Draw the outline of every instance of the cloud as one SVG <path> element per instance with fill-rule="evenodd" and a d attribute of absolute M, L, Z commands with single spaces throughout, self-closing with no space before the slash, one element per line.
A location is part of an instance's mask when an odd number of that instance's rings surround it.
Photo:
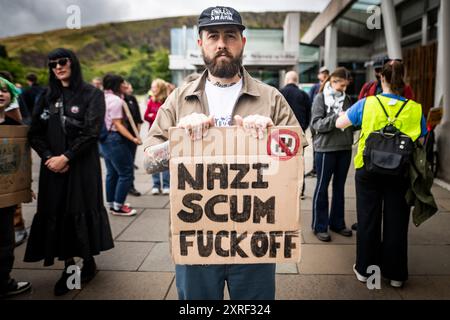
<path fill-rule="evenodd" d="M 239 11 L 253 12 L 272 11 L 322 11 L 330 0 L 280 0 L 276 1 L 272 0 L 224 0 L 220 1 L 208 0 L 189 0 L 189 6 L 186 6 L 186 0 L 148 1 L 144 2 L 137 0 L 135 1 L 128 1 L 130 5 L 130 16 L 133 19 L 144 19 L 149 17 L 150 14 L 153 17 L 178 16 L 183 15 L 199 15 L 202 10 L 211 6 L 222 5 L 232 7 Z M 166 4 L 170 1 L 170 5 Z M 142 10 L 146 8 L 149 10 Z"/>
<path fill-rule="evenodd" d="M 106 22 L 157 18 L 173 16 L 197 15 L 206 7 L 218 5 L 216 0 L 188 0 L 190 6 L 186 6 L 187 0 L 63 0 L 0 0 L 0 38 L 27 33 L 35 33 L 55 29 L 65 28 L 69 15 L 66 11 L 70 5 L 79 5 L 81 12 L 81 25 L 86 26 Z M 266 11 L 320 11 L 328 4 L 329 0 L 317 0 L 313 1 L 307 0 L 250 0 L 222 0 L 219 4 L 233 7 L 240 11 L 253 11 L 257 12 Z"/>
<path fill-rule="evenodd" d="M 120 20 L 122 16 L 128 15 L 129 6 L 127 5 L 127 1 L 115 0 L 97 0 L 93 1 L 79 0 L 42 0 L 38 1 L 34 0 L 0 0 L 0 18 L 1 24 L 0 33 L 0 37 L 15 35 L 33 32 L 33 33 L 56 29 L 66 28 L 66 23 L 70 15 L 67 12 L 67 8 L 71 5 L 78 5 L 80 8 L 82 26 L 90 25 L 102 22 L 106 22 Z"/>

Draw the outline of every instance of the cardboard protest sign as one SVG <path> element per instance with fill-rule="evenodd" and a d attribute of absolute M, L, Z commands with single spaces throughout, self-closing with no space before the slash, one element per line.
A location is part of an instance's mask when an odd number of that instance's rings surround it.
<path fill-rule="evenodd" d="M 170 195 L 171 243 L 171 253 L 176 264 L 237 264 L 298 262 L 300 258 L 300 192 L 303 181 L 303 152 L 300 139 L 301 133 L 299 127 L 280 127 L 270 128 L 266 137 L 262 141 L 246 134 L 242 128 L 233 127 L 213 128 L 209 130 L 207 136 L 198 141 L 192 142 L 183 129 L 172 128 L 169 133 L 170 139 L 170 157 L 171 189 Z"/>
<path fill-rule="evenodd" d="M 0 208 L 3 208 L 22 203 L 31 202 L 31 153 L 27 138 L 28 126 L 0 126 Z"/>

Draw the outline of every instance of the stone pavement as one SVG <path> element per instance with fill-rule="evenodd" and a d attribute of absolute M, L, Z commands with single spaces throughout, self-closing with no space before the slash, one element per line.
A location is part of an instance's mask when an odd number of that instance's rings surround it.
<path fill-rule="evenodd" d="M 418 228 L 411 224 L 409 239 L 409 263 L 410 279 L 402 289 L 394 289 L 383 279 L 381 290 L 368 290 L 366 286 L 357 281 L 352 271 L 352 266 L 355 260 L 355 249 L 356 234 L 351 239 L 332 233 L 332 243 L 323 243 L 317 240 L 310 229 L 312 215 L 311 210 L 315 179 L 307 179 L 306 198 L 302 203 L 302 258 L 300 264 L 285 264 L 277 266 L 276 284 L 277 288 L 276 299 L 450 299 L 450 192 L 435 185 L 433 190 L 440 209 L 439 213 Z M 115 242 L 115 248 L 96 257 L 99 272 L 95 279 L 80 290 L 73 291 L 61 298 L 53 297 L 53 287 L 63 269 L 63 264 L 59 263 L 50 268 L 44 268 L 42 263 L 22 263 L 26 243 L 15 250 L 16 258 L 12 276 L 21 280 L 31 281 L 33 285 L 33 292 L 22 295 L 18 299 L 167 299 L 177 299 L 174 271 L 174 266 L 169 255 L 168 233 L 169 229 L 169 196 L 150 196 L 151 178 L 142 169 L 142 151 L 139 147 L 136 163 L 140 168 L 136 173 L 136 188 L 144 194 L 140 197 L 128 197 L 127 201 L 139 211 L 136 217 L 121 217 L 109 216 Z M 348 227 L 356 221 L 356 211 L 354 181 L 354 170 L 350 171 L 346 187 L 346 219 Z M 31 225 L 33 215 L 36 208 L 36 202 L 24 205 L 24 213 L 27 226 Z M 33 171 L 34 189 L 37 191 L 39 159 L 34 155 Z M 305 157 L 307 172 L 312 167 L 312 149 L 308 146 Z M 148 132 L 144 126 L 143 132 Z"/>

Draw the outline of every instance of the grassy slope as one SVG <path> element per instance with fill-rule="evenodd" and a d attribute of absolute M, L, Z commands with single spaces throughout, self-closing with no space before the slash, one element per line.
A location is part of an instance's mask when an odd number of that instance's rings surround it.
<path fill-rule="evenodd" d="M 196 23 L 196 17 L 192 16 L 105 24 L 74 30 L 63 29 L 37 34 L 32 34 L 0 39 L 0 44 L 5 45 L 10 57 L 17 58 L 26 66 L 32 68 L 45 68 L 46 54 L 53 49 L 59 47 L 66 47 L 75 50 L 83 64 L 86 73 L 86 78 L 96 75 L 102 75 L 108 72 L 126 73 L 141 61 L 147 59 L 147 53 L 142 48 L 143 44 L 154 49 L 161 48 L 170 49 L 170 28 L 179 27 L 184 25 L 191 26 Z M 285 16 L 283 12 L 267 13 L 243 13 L 243 20 L 249 28 L 282 28 Z M 316 15 L 312 13 L 302 13 L 301 17 L 303 34 Z"/>

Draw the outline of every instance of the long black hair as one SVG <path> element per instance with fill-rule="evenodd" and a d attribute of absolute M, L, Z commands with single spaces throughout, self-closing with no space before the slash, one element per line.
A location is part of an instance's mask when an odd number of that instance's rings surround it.
<path fill-rule="evenodd" d="M 74 52 L 68 49 L 63 48 L 59 48 L 52 51 L 48 54 L 48 60 L 56 60 L 62 58 L 69 58 L 71 62 L 70 88 L 75 91 L 81 88 L 83 80 L 80 62 Z M 63 87 L 61 81 L 57 79 L 52 69 L 49 66 L 49 89 L 47 95 L 48 101 L 53 102 L 60 98 L 62 94 L 62 89 Z"/>
<path fill-rule="evenodd" d="M 120 95 L 121 91 L 121 85 L 125 82 L 124 78 L 118 75 L 112 74 L 108 74 L 104 77 L 103 82 L 103 89 L 106 90 L 111 90 L 114 94 L 119 95 Z"/>

